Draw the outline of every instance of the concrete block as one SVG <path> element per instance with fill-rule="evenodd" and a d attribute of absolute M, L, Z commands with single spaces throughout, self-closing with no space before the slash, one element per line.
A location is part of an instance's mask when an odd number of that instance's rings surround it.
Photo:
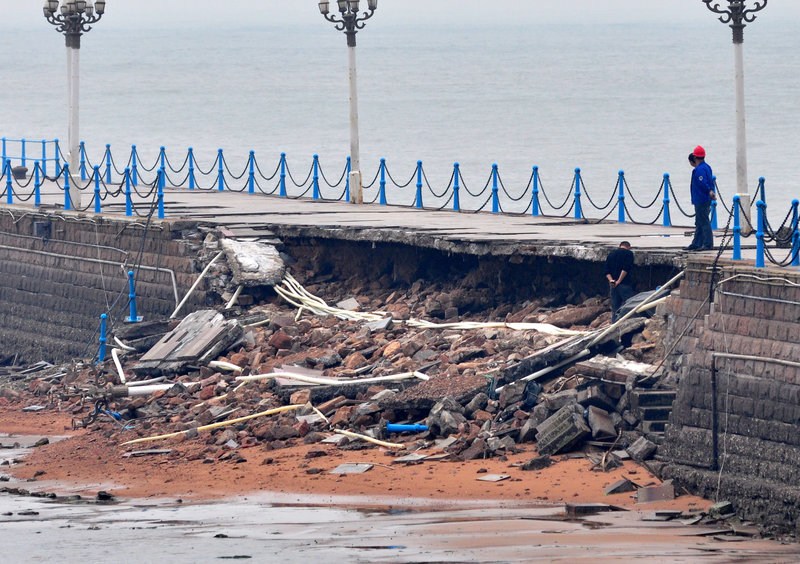
<path fill-rule="evenodd" d="M 657 449 L 656 445 L 644 437 L 641 437 L 626 449 L 626 450 L 635 461 L 642 462 L 651 458 L 655 453 Z"/>
<path fill-rule="evenodd" d="M 572 405 L 566 405 L 536 428 L 539 454 L 555 454 L 570 449 L 592 433 L 583 417 L 582 410 Z"/>

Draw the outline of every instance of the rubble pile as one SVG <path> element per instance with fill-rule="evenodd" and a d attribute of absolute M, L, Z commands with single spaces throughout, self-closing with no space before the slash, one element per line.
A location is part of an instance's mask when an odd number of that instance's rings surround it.
<path fill-rule="evenodd" d="M 644 461 L 652 456 L 669 408 L 672 392 L 637 389 L 642 380 L 653 386 L 652 365 L 623 359 L 625 344 L 637 360 L 658 352 L 659 320 L 634 319 L 589 351 L 584 336 L 561 336 L 503 326 L 468 328 L 406 325 L 408 319 L 434 319 L 455 324 L 469 320 L 547 324 L 588 334 L 609 321 L 607 306 L 597 298 L 587 298 L 582 304 L 555 308 L 543 306 L 548 300 L 502 305 L 468 316 L 459 313 L 486 301 L 486 292 L 418 281 L 406 289 L 386 290 L 377 285 L 353 287 L 324 277 L 313 279 L 308 272 L 307 289 L 348 311 L 378 311 L 385 317 L 370 322 L 304 313 L 273 296 L 252 305 L 196 312 L 179 321 L 155 321 L 130 325 L 116 330 L 117 343 L 133 350 L 122 351 L 119 369 L 111 358 L 98 365 L 79 366 L 40 378 L 33 372 L 0 387 L 0 401 L 26 401 L 27 394 L 73 414 L 74 426 L 95 428 L 115 443 L 148 443 L 165 434 L 174 442 L 193 441 L 201 446 L 190 455 L 209 463 L 239 460 L 243 449 L 257 447 L 269 451 L 301 443 L 332 442 L 345 449 L 387 446 L 399 459 L 438 442 L 442 458 L 470 460 L 529 450 L 536 455 L 527 466 L 534 469 L 558 454 L 584 449 L 600 469 L 610 468 L 628 456 Z M 565 367 L 526 381 L 523 377 L 563 362 Z M 587 350 L 582 362 L 567 362 L 576 352 Z M 231 420 L 265 412 L 271 413 L 231 424 Z M 394 382 L 381 379 L 404 374 L 409 376 Z M 409 425 L 401 435 L 392 429 L 397 425 Z M 279 414 L 269 411 L 287 406 L 296 406 Z"/>

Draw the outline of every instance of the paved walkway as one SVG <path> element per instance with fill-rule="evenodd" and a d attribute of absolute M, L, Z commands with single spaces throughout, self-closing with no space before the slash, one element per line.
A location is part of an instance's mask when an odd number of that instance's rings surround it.
<path fill-rule="evenodd" d="M 681 249 L 690 243 L 694 226 L 666 227 L 659 225 L 620 224 L 615 221 L 594 223 L 568 218 L 552 218 L 481 213 L 423 210 L 374 204 L 355 205 L 350 203 L 315 201 L 309 199 L 295 200 L 257 194 L 179 189 L 167 189 L 165 193 L 165 220 L 192 219 L 223 226 L 236 236 L 269 238 L 272 232 L 279 235 L 305 235 L 353 240 L 396 242 L 472 254 L 517 254 L 570 256 L 588 260 L 598 260 L 622 240 L 629 240 L 637 252 L 646 251 L 647 263 L 681 263 L 687 254 Z M 46 185 L 42 191 L 42 203 L 46 210 L 63 207 L 63 192 L 53 185 Z M 103 201 L 103 216 L 124 216 L 124 198 L 120 195 Z M 745 261 L 755 261 L 755 238 L 744 239 L 743 254 Z M 138 215 L 144 216 L 147 212 L 146 203 L 140 200 L 137 204 Z M 82 192 L 83 206 L 89 204 L 91 193 Z M 14 208 L 30 208 L 30 202 L 13 203 Z M 732 258 L 732 249 L 723 252 L 723 258 Z M 782 258 L 789 251 L 781 249 L 777 254 Z M 717 231 L 715 239 L 718 244 L 722 233 Z M 716 251 L 704 252 L 712 257 Z"/>

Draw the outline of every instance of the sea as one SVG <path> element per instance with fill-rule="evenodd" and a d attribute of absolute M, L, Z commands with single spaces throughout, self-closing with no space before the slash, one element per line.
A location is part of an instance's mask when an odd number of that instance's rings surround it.
<path fill-rule="evenodd" d="M 702 11 L 692 23 L 593 23 L 540 25 L 431 23 L 404 24 L 379 21 L 380 11 L 358 35 L 357 57 L 361 159 L 364 183 L 372 181 L 384 157 L 392 179 L 402 185 L 412 177 L 418 160 L 423 161 L 426 179 L 438 193 L 448 185 L 455 161 L 460 164 L 465 188 L 476 193 L 486 185 L 493 164 L 497 164 L 504 190 L 511 198 L 525 192 L 534 165 L 538 166 L 542 187 L 556 205 L 570 193 L 575 169 L 580 168 L 586 192 L 600 207 L 612 196 L 621 169 L 632 192 L 644 207 L 656 197 L 665 172 L 670 174 L 678 202 L 688 208 L 689 151 L 703 144 L 723 196 L 735 193 L 735 143 L 734 52 L 730 30 Z M 81 133 L 91 160 L 97 161 L 109 143 L 116 162 L 125 162 L 134 143 L 143 161 L 154 161 L 161 145 L 176 165 L 184 160 L 188 146 L 194 149 L 199 167 L 208 169 L 221 147 L 233 173 L 244 169 L 248 153 L 253 149 L 264 174 L 271 174 L 284 151 L 294 175 L 303 179 L 316 153 L 328 180 L 337 180 L 349 151 L 347 48 L 344 35 L 321 19 L 318 23 L 256 25 L 245 21 L 129 29 L 119 25 L 105 29 L 102 21 L 81 40 Z M 753 193 L 764 176 L 770 215 L 783 217 L 792 199 L 800 197 L 795 168 L 800 150 L 800 35 L 792 23 L 764 19 L 747 26 L 744 45 L 749 189 Z M 63 38 L 43 21 L 41 26 L 1 31 L 0 135 L 15 139 L 67 139 L 66 60 Z M 408 188 L 388 187 L 412 202 L 414 181 Z M 637 212 L 641 221 L 651 220 L 658 206 Z"/>

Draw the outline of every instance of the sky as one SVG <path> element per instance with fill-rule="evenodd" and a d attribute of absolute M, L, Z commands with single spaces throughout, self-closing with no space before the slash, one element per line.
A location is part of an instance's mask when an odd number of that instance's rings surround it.
<path fill-rule="evenodd" d="M 383 25 L 434 24 L 483 25 L 494 23 L 534 24 L 611 22 L 616 23 L 647 22 L 690 22 L 698 18 L 713 18 L 700 0 L 424 0 L 379 0 L 378 9 L 373 25 L 378 24 L 378 13 Z M 205 25 L 217 22 L 245 21 L 253 25 L 300 25 L 321 19 L 315 0 L 107 0 L 107 26 L 145 25 L 150 26 Z M 41 3 L 36 0 L 14 0 L 15 9 L 8 9 L 9 0 L 4 0 L 3 25 L 26 25 L 39 23 L 42 18 Z M 759 16 L 765 21 L 800 21 L 800 3 L 796 0 L 772 0 Z M 726 0 L 719 0 L 721 5 L 727 5 Z M 747 0 L 752 6 L 756 0 Z"/>

